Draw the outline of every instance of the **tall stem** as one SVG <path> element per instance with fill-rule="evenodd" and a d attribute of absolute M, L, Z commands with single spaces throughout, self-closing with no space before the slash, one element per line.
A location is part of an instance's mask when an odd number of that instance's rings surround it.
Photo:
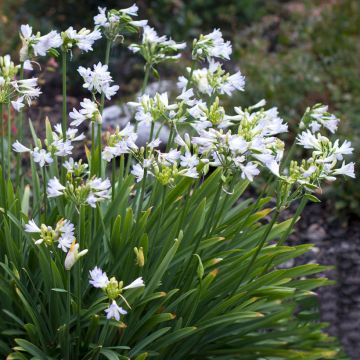
<path fill-rule="evenodd" d="M 144 79 L 141 90 L 141 94 L 142 96 L 145 92 L 146 88 L 148 84 L 150 72 L 151 66 L 150 64 L 146 63 L 145 68 L 145 74 Z"/>
<path fill-rule="evenodd" d="M 66 319 L 67 317 L 67 330 L 66 339 L 66 352 L 65 350 L 66 356 L 66 360 L 70 360 L 70 344 L 71 340 L 70 331 L 71 309 L 71 272 L 67 270 L 67 304 L 66 308 L 67 314 Z"/>
<path fill-rule="evenodd" d="M 0 103 L 0 113 L 1 131 L 1 140 L 0 144 L 1 146 L 1 165 L 4 171 L 5 158 L 4 153 L 4 141 L 5 131 L 4 126 L 3 109 L 3 105 L 4 104 Z"/>
<path fill-rule="evenodd" d="M 150 72 L 151 66 L 150 64 L 146 63 L 145 68 L 145 73 L 143 82 L 141 90 L 141 94 L 142 96 L 145 92 L 149 79 Z M 132 160 L 132 154 L 130 154 L 127 160 L 126 168 L 125 171 L 125 175 L 128 175 L 130 171 L 130 168 Z M 135 132 L 136 132 L 138 127 L 138 123 L 136 121 L 134 127 Z"/>
<path fill-rule="evenodd" d="M 1 131 L 0 143 L 1 149 L 1 162 L 0 164 L 2 172 L 3 178 L 0 180 L 2 185 L 3 204 L 5 215 L 7 214 L 7 205 L 6 190 L 5 181 L 4 176 L 5 178 L 4 171 L 5 173 L 4 164 L 5 164 L 4 159 L 4 128 L 3 109 L 3 105 L 4 104 L 0 103 L 0 121 Z"/>
<path fill-rule="evenodd" d="M 95 173 L 95 124 L 93 120 L 91 123 L 91 154 L 90 169 L 90 173 L 92 177 Z"/>
<path fill-rule="evenodd" d="M 97 152 L 98 164 L 98 176 L 101 177 L 102 175 L 102 159 L 101 155 L 102 149 L 102 124 L 98 124 L 97 131 L 97 146 L 98 154 Z M 112 42 L 111 40 L 107 39 L 106 45 L 105 58 L 105 65 L 109 66 L 110 54 Z M 105 94 L 103 93 L 101 94 L 100 107 L 100 113 L 102 114 L 103 112 L 105 100 Z"/>
<path fill-rule="evenodd" d="M 277 243 L 276 246 L 282 246 L 288 238 L 294 227 L 298 219 L 305 207 L 308 201 L 307 197 L 303 197 L 298 207 L 297 208 L 295 213 L 290 224 Z M 274 255 L 269 261 L 264 270 L 262 274 L 266 273 L 270 267 L 275 257 Z"/>
<path fill-rule="evenodd" d="M 19 140 L 22 144 L 23 138 L 23 125 L 24 127 L 23 118 L 23 112 L 24 111 L 20 110 L 16 118 L 16 130 L 19 136 Z M 16 188 L 18 189 L 20 184 L 21 168 L 21 160 L 20 153 L 16 153 Z M 21 62 L 20 69 L 20 80 L 23 80 L 24 76 L 24 64 L 25 63 Z"/>
<path fill-rule="evenodd" d="M 44 165 L 42 169 L 43 171 L 43 194 L 44 210 L 44 214 L 45 224 L 47 221 L 47 200 L 46 183 L 46 169 Z"/>
<path fill-rule="evenodd" d="M 7 145 L 8 149 L 7 154 L 8 175 L 8 179 L 12 178 L 11 177 L 11 153 L 10 149 L 11 145 L 11 105 L 9 101 L 7 109 Z"/>
<path fill-rule="evenodd" d="M 254 254 L 250 261 L 250 262 L 242 276 L 239 282 L 237 289 L 239 288 L 243 281 L 245 279 L 256 260 L 259 254 L 263 248 L 268 238 L 270 233 L 278 218 L 280 214 L 280 212 L 277 208 L 269 224 L 267 225 L 265 233 Z"/>
<path fill-rule="evenodd" d="M 112 201 L 114 198 L 115 194 L 115 190 L 116 174 L 116 158 L 113 158 L 112 161 L 112 174 L 111 179 L 112 195 Z"/>
<path fill-rule="evenodd" d="M 66 138 L 67 118 L 67 57 L 66 59 L 67 54 L 66 50 L 63 50 L 62 53 L 62 95 L 63 99 L 62 110 L 62 130 L 64 139 Z"/>
<path fill-rule="evenodd" d="M 146 182 L 147 172 L 147 168 L 145 168 L 140 191 L 140 198 L 137 209 L 137 214 L 136 216 L 137 222 L 139 221 L 141 212 L 143 205 L 144 198 L 145 194 Z M 135 200 L 138 196 L 138 192 L 137 192 Z M 135 203 L 136 205 L 136 200 Z"/>
<path fill-rule="evenodd" d="M 78 261 L 76 265 L 76 286 L 77 308 L 77 324 L 76 329 L 77 347 L 77 356 L 79 355 L 80 344 L 81 340 L 81 330 L 80 319 L 81 309 L 82 305 L 81 304 L 82 301 L 81 296 L 81 261 Z M 81 236 L 82 232 L 82 221 L 84 207 L 81 204 L 79 208 L 78 227 L 78 243 L 80 248 L 81 248 L 82 240 L 83 240 Z"/>

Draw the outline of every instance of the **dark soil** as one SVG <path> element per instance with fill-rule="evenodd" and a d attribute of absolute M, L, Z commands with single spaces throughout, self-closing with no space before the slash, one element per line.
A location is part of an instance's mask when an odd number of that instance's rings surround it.
<path fill-rule="evenodd" d="M 322 203 L 313 203 L 308 205 L 302 219 L 298 223 L 296 229 L 289 239 L 289 243 L 295 244 L 314 243 L 315 249 L 296 261 L 302 262 L 314 262 L 324 265 L 328 265 L 334 268 L 325 274 L 329 279 L 337 281 L 335 285 L 320 288 L 318 292 L 320 300 L 321 317 L 323 321 L 329 323 L 328 333 L 339 338 L 344 349 L 350 358 L 354 360 L 360 360 L 360 241 L 360 223 L 358 219 L 348 219 L 342 222 L 334 216 L 334 210 Z"/>

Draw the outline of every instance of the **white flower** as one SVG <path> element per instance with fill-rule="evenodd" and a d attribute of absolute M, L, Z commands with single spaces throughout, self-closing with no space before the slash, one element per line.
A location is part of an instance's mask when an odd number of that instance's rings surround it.
<path fill-rule="evenodd" d="M 49 198 L 63 195 L 63 190 L 64 192 L 65 188 L 59 181 L 55 176 L 54 178 L 49 180 L 47 188 L 47 194 Z"/>
<path fill-rule="evenodd" d="M 261 172 L 258 170 L 256 165 L 250 162 L 245 165 L 246 166 L 240 165 L 240 167 L 242 171 L 241 178 L 243 179 L 247 178 L 249 181 L 253 181 L 254 176 L 256 176 Z"/>
<path fill-rule="evenodd" d="M 41 56 L 46 56 L 46 53 L 52 48 L 57 48 L 61 46 L 62 44 L 62 39 L 60 35 L 55 31 L 52 31 L 46 35 L 39 37 L 33 47 L 34 51 L 34 55 L 36 56 L 40 55 Z"/>
<path fill-rule="evenodd" d="M 138 182 L 142 181 L 144 174 L 144 168 L 139 164 L 134 164 L 132 168 L 131 174 L 135 176 L 137 182 Z"/>
<path fill-rule="evenodd" d="M 64 45 L 70 50 L 73 46 L 78 46 L 80 50 L 87 52 L 93 50 L 92 46 L 96 40 L 101 39 L 101 32 L 95 28 L 94 32 L 84 28 L 79 31 L 74 30 L 73 27 L 69 27 L 63 34 L 64 41 Z"/>
<path fill-rule="evenodd" d="M 196 155 L 192 155 L 188 150 L 184 155 L 180 156 L 180 165 L 184 167 L 191 168 L 195 167 L 199 164 L 199 160 L 197 156 Z"/>
<path fill-rule="evenodd" d="M 110 86 L 113 80 L 108 69 L 108 65 L 102 65 L 100 61 L 99 63 L 94 65 L 92 70 L 89 68 L 85 68 L 81 66 L 78 69 L 79 74 L 83 77 L 84 81 L 83 87 L 88 89 L 90 91 L 104 94 L 107 99 L 109 99 L 118 91 L 119 87 L 118 85 Z"/>
<path fill-rule="evenodd" d="M 132 16 L 137 16 L 138 14 L 138 6 L 134 3 L 131 7 L 120 10 L 122 13 Z"/>
<path fill-rule="evenodd" d="M 52 144 L 56 150 L 55 155 L 65 157 L 63 156 L 71 155 L 72 153 L 73 146 L 71 145 L 71 141 L 69 140 L 64 141 L 61 139 L 62 140 L 57 140 L 52 143 Z"/>
<path fill-rule="evenodd" d="M 75 239 L 74 236 L 72 236 L 68 234 L 63 234 L 58 240 L 58 248 L 61 248 L 62 251 L 67 252 L 70 248 L 72 244 Z"/>
<path fill-rule="evenodd" d="M 105 311 L 108 320 L 113 318 L 118 321 L 120 321 L 120 316 L 123 315 L 127 314 L 127 311 L 123 309 L 124 308 L 118 306 L 115 300 L 113 300 L 111 304 Z"/>
<path fill-rule="evenodd" d="M 89 282 L 93 287 L 98 288 L 107 288 L 105 287 L 109 284 L 109 280 L 105 272 L 104 272 L 99 268 L 96 266 L 94 269 L 89 272 L 91 278 Z"/>
<path fill-rule="evenodd" d="M 79 248 L 79 244 L 75 242 L 75 239 L 72 243 L 65 259 L 64 266 L 66 270 L 70 270 L 79 259 L 83 256 L 87 254 L 88 251 L 89 250 L 85 249 L 79 252 L 78 250 Z"/>
<path fill-rule="evenodd" d="M 18 112 L 26 105 L 23 103 L 24 97 L 22 97 L 24 96 L 20 97 L 14 101 L 11 101 L 12 107 Z"/>
<path fill-rule="evenodd" d="M 348 176 L 352 178 L 355 178 L 354 166 L 354 162 L 352 162 L 347 164 L 346 165 L 344 161 L 341 167 L 342 168 L 337 169 L 332 173 L 335 175 L 344 175 Z"/>
<path fill-rule="evenodd" d="M 99 178 L 95 178 L 88 181 L 87 185 L 90 189 L 90 193 L 87 198 L 87 202 L 91 207 L 95 208 L 97 202 L 100 202 L 110 198 L 111 192 L 111 184 L 109 180 L 110 179 L 107 179 L 103 180 Z"/>
<path fill-rule="evenodd" d="M 84 98 L 82 102 L 80 102 L 81 109 L 79 111 L 74 108 L 73 107 L 73 111 L 69 113 L 70 118 L 74 120 L 71 122 L 71 126 L 79 126 L 82 122 L 86 120 L 95 121 L 100 124 L 102 120 L 101 115 L 99 111 L 97 103 L 94 102 L 89 99 L 85 98 Z"/>
<path fill-rule="evenodd" d="M 41 231 L 41 230 L 36 224 L 33 219 L 28 222 L 29 223 L 25 225 L 24 229 L 26 232 L 33 233 L 40 233 Z"/>
<path fill-rule="evenodd" d="M 197 171 L 195 167 L 190 167 L 192 168 L 184 169 L 186 171 L 180 171 L 180 173 L 183 177 L 184 176 L 192 178 L 197 178 L 199 177 L 199 173 Z"/>
<path fill-rule="evenodd" d="M 52 159 L 51 153 L 48 152 L 44 149 L 39 149 L 37 146 L 32 153 L 33 158 L 35 162 L 39 163 L 40 167 L 42 167 L 47 163 L 49 164 L 53 162 L 53 157 Z"/>
<path fill-rule="evenodd" d="M 352 154 L 353 150 L 354 150 L 352 146 L 350 141 L 345 140 L 341 146 L 339 146 L 339 142 L 337 139 L 334 144 L 334 150 L 336 157 L 338 160 L 342 160 L 343 159 L 343 155 L 348 155 Z"/>
<path fill-rule="evenodd" d="M 31 152 L 31 150 L 23 145 L 17 140 L 13 144 L 12 146 L 14 151 L 17 152 L 21 153 L 26 152 Z"/>
<path fill-rule="evenodd" d="M 165 36 L 158 36 L 157 32 L 154 29 L 147 25 L 146 24 L 143 28 L 142 44 L 132 44 L 128 47 L 132 52 L 137 53 L 139 52 L 149 64 L 157 64 L 163 62 L 167 60 L 173 60 L 177 59 L 182 55 L 177 52 L 186 47 L 186 43 L 177 43 L 173 40 L 169 39 Z"/>
<path fill-rule="evenodd" d="M 209 60 L 215 57 L 223 59 L 229 60 L 232 52 L 232 47 L 230 41 L 225 42 L 219 29 L 214 29 L 213 32 L 206 35 L 201 35 L 199 39 L 194 41 L 194 45 L 192 54 L 194 59 L 203 59 L 207 58 Z"/>
<path fill-rule="evenodd" d="M 131 283 L 122 289 L 124 289 L 124 290 L 136 288 L 140 287 L 144 287 L 145 285 L 143 281 L 142 277 L 140 277 L 138 278 Z"/>
<path fill-rule="evenodd" d="M 60 35 L 56 31 L 52 31 L 48 34 L 41 36 L 39 32 L 36 35 L 32 33 L 32 27 L 28 25 L 21 25 L 20 30 L 20 37 L 22 41 L 22 47 L 20 50 L 20 61 L 24 62 L 33 56 L 45 56 L 51 48 L 59 48 L 62 44 L 62 39 Z"/>

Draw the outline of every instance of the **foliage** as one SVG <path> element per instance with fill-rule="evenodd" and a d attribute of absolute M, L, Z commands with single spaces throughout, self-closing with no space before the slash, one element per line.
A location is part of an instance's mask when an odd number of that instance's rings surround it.
<path fill-rule="evenodd" d="M 180 94 L 172 100 L 167 93 L 150 96 L 145 91 L 150 77 L 159 77 L 158 63 L 177 61 L 184 45 L 159 35 L 143 21 L 136 21 L 137 5 L 123 10 L 101 10 L 95 18 L 96 29 L 55 31 L 42 35 L 28 26 L 21 26 L 21 63 L 16 66 L 9 56 L 0 57 L 0 120 L 6 112 L 9 121 L 1 123 L 0 214 L 0 292 L 0 354 L 9 359 L 144 359 L 152 357 L 167 359 L 302 359 L 338 359 L 344 356 L 335 341 L 323 332 L 325 325 L 319 322 L 315 289 L 330 283 L 321 274 L 328 268 L 315 264 L 287 267 L 288 262 L 310 250 L 311 245 L 286 246 L 285 242 L 308 201 L 319 201 L 313 193 L 326 181 L 333 181 L 340 175 L 354 176 L 354 163 L 344 163 L 343 158 L 352 153 L 351 142 L 330 141 L 324 134 L 326 130 L 335 131 L 339 120 L 320 104 L 307 109 L 299 126 L 303 131 L 295 140 L 310 154 L 300 162 L 292 161 L 290 151 L 284 158 L 284 143 L 279 136 L 288 129 L 275 108 L 266 109 L 264 99 L 252 106 L 230 108 L 228 98 L 244 89 L 245 79 L 239 71 L 233 74 L 224 69 L 223 60 L 229 59 L 233 48 L 218 29 L 193 41 L 191 66 L 179 80 Z M 130 30 L 141 32 L 141 42 L 129 47 L 145 62 L 142 95 L 128 105 L 134 109 L 135 124 L 103 134 L 101 124 L 104 105 L 118 90 L 108 69 L 113 41 Z M 62 122 L 53 126 L 47 118 L 39 130 L 28 120 L 32 140 L 24 145 L 25 108 L 41 95 L 36 77 L 27 78 L 23 71 L 40 57 L 57 56 L 62 62 Z M 90 67 L 79 67 L 76 73 L 67 67 L 74 51 L 89 52 L 100 37 L 106 38 L 105 60 Z M 67 110 L 67 84 L 75 77 L 80 77 L 90 97 L 82 100 L 80 109 Z M 267 186 L 256 200 L 245 196 L 255 177 L 265 175 Z M 157 135 L 164 126 L 170 131 L 167 143 L 161 149 Z M 295 215 L 282 220 L 283 211 L 299 200 Z M 137 142 L 137 129 L 149 128 L 148 141 Z M 84 122 L 90 126 L 91 142 L 77 128 Z M 74 142 L 83 143 L 86 156 L 79 159 Z M 11 130 L 11 119 L 22 129 L 15 137 Z M 26 169 L 20 168 L 22 155 Z M 12 142 L 13 154 L 7 149 Z M 11 105 L 18 113 L 15 117 Z"/>

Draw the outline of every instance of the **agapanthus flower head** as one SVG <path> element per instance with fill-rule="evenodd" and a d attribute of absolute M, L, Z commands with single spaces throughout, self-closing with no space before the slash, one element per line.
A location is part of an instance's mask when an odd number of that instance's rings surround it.
<path fill-rule="evenodd" d="M 20 61 L 23 62 L 30 59 L 31 60 L 35 57 L 40 56 L 44 56 L 48 53 L 53 49 L 59 48 L 62 44 L 62 39 L 59 33 L 53 30 L 47 34 L 42 36 L 39 32 L 34 34 L 31 26 L 27 25 L 21 25 L 20 30 L 20 36 L 22 43 L 22 47 L 20 51 Z"/>
<path fill-rule="evenodd" d="M 210 96 L 224 94 L 231 96 L 234 91 L 244 91 L 245 83 L 245 78 L 240 71 L 233 74 L 228 73 L 223 69 L 221 64 L 210 59 L 208 68 L 197 69 L 193 71 L 189 68 L 187 68 L 187 72 L 191 75 L 191 85 L 201 94 L 206 94 Z M 185 90 L 188 86 L 189 80 L 183 76 L 180 76 L 178 83 L 178 87 Z"/>
<path fill-rule="evenodd" d="M 119 88 L 119 85 L 110 85 L 113 81 L 112 76 L 111 76 L 107 65 L 103 65 L 100 61 L 98 64 L 93 65 L 93 69 L 89 68 L 85 68 L 81 66 L 78 69 L 79 74 L 81 75 L 84 80 L 84 85 L 82 86 L 90 91 L 90 92 L 95 93 L 104 94 L 106 98 L 110 100 L 113 95 L 115 95 Z"/>
<path fill-rule="evenodd" d="M 206 35 L 200 35 L 199 39 L 194 39 L 193 45 L 192 56 L 194 60 L 209 60 L 212 58 L 219 58 L 229 60 L 232 52 L 232 47 L 230 41 L 224 41 L 221 31 L 218 29 L 214 29 L 213 32 Z"/>
<path fill-rule="evenodd" d="M 69 27 L 66 31 L 62 32 L 61 35 L 63 42 L 62 47 L 64 51 L 72 51 L 74 47 L 78 47 L 81 50 L 85 52 L 92 51 L 94 42 L 102 37 L 100 30 L 96 29 L 92 31 L 83 27 L 80 31 L 76 31 L 73 27 Z"/>
<path fill-rule="evenodd" d="M 102 123 L 102 117 L 97 103 L 86 98 L 81 102 L 80 103 L 81 109 L 79 110 L 73 108 L 73 111 L 69 113 L 69 117 L 73 120 L 70 124 L 72 126 L 79 126 L 83 121 L 88 120 L 100 124 Z"/>
<path fill-rule="evenodd" d="M 47 188 L 47 193 L 50 198 L 61 196 L 65 196 L 76 204 L 76 206 L 89 205 L 95 209 L 97 203 L 110 199 L 111 195 L 111 182 L 107 179 L 104 180 L 99 178 L 84 179 L 83 169 L 80 171 L 75 171 L 71 168 L 67 173 L 66 178 L 66 182 L 64 185 L 55 177 L 49 180 Z"/>
<path fill-rule="evenodd" d="M 37 226 L 34 220 L 30 220 L 24 227 L 25 232 L 33 234 L 37 234 L 37 239 L 35 239 L 35 244 L 39 245 L 43 243 L 47 246 L 55 245 L 59 248 L 64 252 L 67 253 L 71 247 L 75 240 L 74 231 L 75 233 L 75 227 L 70 221 L 65 219 L 60 219 L 56 224 L 55 228 L 41 223 L 41 227 Z"/>
<path fill-rule="evenodd" d="M 345 140 L 341 145 L 338 139 L 333 142 L 329 139 L 319 133 L 315 134 L 308 130 L 301 133 L 297 138 L 297 143 L 312 152 L 309 158 L 303 159 L 300 163 L 292 161 L 288 170 L 288 174 L 284 177 L 287 183 L 293 184 L 297 183 L 304 187 L 307 191 L 312 191 L 316 188 L 320 187 L 323 181 L 334 181 L 338 175 L 343 175 L 355 178 L 354 162 L 346 163 L 343 160 L 344 156 L 352 154 L 353 150 L 350 142 Z"/>
<path fill-rule="evenodd" d="M 314 133 L 319 132 L 322 127 L 328 129 L 331 133 L 335 133 L 338 127 L 340 121 L 335 115 L 328 112 L 328 106 L 320 104 L 317 104 L 312 107 L 308 107 L 305 112 L 301 120 L 300 125 L 300 129 L 310 129 Z"/>
<path fill-rule="evenodd" d="M 108 133 L 106 137 L 106 145 L 102 153 L 102 158 L 106 161 L 111 161 L 112 159 L 121 155 L 130 153 L 137 150 L 138 148 L 136 144 L 137 136 L 133 126 L 129 124 L 123 129 L 121 131 L 118 126 L 113 134 Z"/>
<path fill-rule="evenodd" d="M 186 43 L 177 43 L 173 40 L 169 39 L 165 36 L 158 36 L 157 32 L 152 28 L 146 25 L 143 29 L 142 42 L 141 44 L 130 44 L 129 49 L 135 53 L 138 53 L 142 55 L 148 65 L 151 66 L 158 64 L 165 61 L 176 60 L 182 55 L 178 51 L 183 49 L 186 47 Z"/>
<path fill-rule="evenodd" d="M 26 104 L 30 106 L 33 100 L 37 98 L 41 93 L 40 89 L 37 86 L 37 78 L 32 78 L 20 80 L 16 80 L 16 75 L 19 69 L 19 65 L 15 65 L 8 54 L 4 56 L 0 58 L 0 103 L 7 104 L 11 103 L 13 107 L 16 111 L 20 111 Z"/>
<path fill-rule="evenodd" d="M 108 10 L 105 8 L 98 7 L 99 12 L 94 18 L 95 26 L 101 29 L 105 35 L 110 41 L 114 41 L 117 37 L 122 37 L 125 32 L 137 32 L 139 28 L 143 27 L 147 25 L 147 20 L 133 20 L 133 16 L 134 17 L 138 16 L 138 8 L 136 4 L 133 4 L 131 7 L 123 9 L 117 10 L 116 9 Z"/>
<path fill-rule="evenodd" d="M 137 102 L 130 102 L 127 104 L 131 107 L 136 109 L 135 119 L 139 124 L 139 126 L 150 126 L 154 122 L 158 120 L 164 120 L 169 119 L 172 117 L 171 113 L 178 108 L 178 104 L 170 104 L 167 92 L 162 93 L 157 93 L 152 97 L 146 94 L 139 97 Z"/>

